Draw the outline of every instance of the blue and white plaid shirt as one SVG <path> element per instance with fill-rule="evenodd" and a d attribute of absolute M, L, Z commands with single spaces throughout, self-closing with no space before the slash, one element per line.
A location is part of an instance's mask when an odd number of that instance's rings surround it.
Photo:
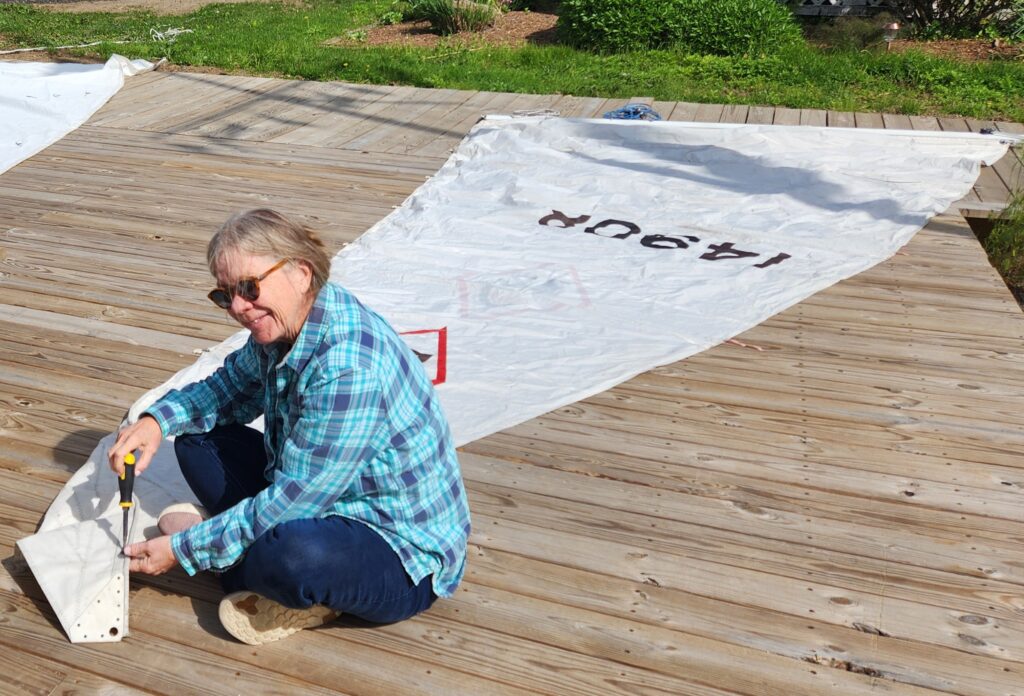
<path fill-rule="evenodd" d="M 417 357 L 385 320 L 336 284 L 327 284 L 320 292 L 292 348 L 283 356 L 279 345 L 262 346 L 252 341 L 227 357 L 222 368 L 204 380 L 167 394 L 148 411 L 159 423 L 164 436 L 207 432 L 216 425 L 247 423 L 264 414 L 268 488 L 207 521 L 171 537 L 175 557 L 190 575 L 205 569 L 226 569 L 238 561 L 254 540 L 277 525 L 291 520 L 339 515 L 362 522 L 381 535 L 397 553 L 412 580 L 417 583 L 430 574 L 436 595 L 451 596 L 463 575 L 470 524 L 468 505 L 451 435 L 434 390 Z"/>

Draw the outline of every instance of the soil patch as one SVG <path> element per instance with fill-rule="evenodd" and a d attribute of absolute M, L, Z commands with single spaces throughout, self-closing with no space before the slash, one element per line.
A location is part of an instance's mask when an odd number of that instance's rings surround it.
<path fill-rule="evenodd" d="M 964 39 L 958 40 L 917 41 L 901 40 L 892 41 L 891 50 L 895 52 L 904 52 L 910 50 L 917 50 L 929 55 L 940 57 L 974 62 L 979 61 L 1007 59 L 1024 59 L 1024 43 L 1008 44 L 988 39 Z"/>
<path fill-rule="evenodd" d="M 498 46 L 521 46 L 527 44 L 555 44 L 555 25 L 558 15 L 537 11 L 510 11 L 500 15 L 493 27 L 477 32 L 463 32 L 446 37 L 432 33 L 428 22 L 405 22 L 391 25 L 367 27 L 327 41 L 327 45 L 360 46 L 404 45 L 409 46 L 434 47 L 442 43 L 477 43 Z"/>

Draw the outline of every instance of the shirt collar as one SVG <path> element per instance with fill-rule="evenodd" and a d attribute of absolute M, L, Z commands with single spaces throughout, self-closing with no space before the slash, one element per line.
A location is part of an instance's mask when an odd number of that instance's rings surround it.
<path fill-rule="evenodd" d="M 325 319 L 332 296 L 329 284 L 325 284 L 318 294 L 300 331 L 291 347 L 282 358 L 281 353 L 283 346 L 275 343 L 268 355 L 276 363 L 287 365 L 297 372 L 301 372 L 312 357 L 317 347 L 321 344 L 327 329 Z"/>

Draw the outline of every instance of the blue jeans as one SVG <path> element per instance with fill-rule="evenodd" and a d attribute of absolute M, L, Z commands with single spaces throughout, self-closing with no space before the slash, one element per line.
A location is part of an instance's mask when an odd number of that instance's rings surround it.
<path fill-rule="evenodd" d="M 296 520 L 282 523 L 256 539 L 240 561 L 220 575 L 225 592 L 253 591 L 291 608 L 305 608 L 318 604 L 375 623 L 390 623 L 403 620 L 429 608 L 436 599 L 429 576 L 415 585 L 406 572 L 396 552 L 375 532 L 360 522 L 338 516 Z M 177 436 L 175 450 L 183 475 L 200 502 L 213 516 L 254 495 L 269 485 L 263 474 L 267 463 L 262 434 L 244 425 L 220 426 L 205 434 Z"/>

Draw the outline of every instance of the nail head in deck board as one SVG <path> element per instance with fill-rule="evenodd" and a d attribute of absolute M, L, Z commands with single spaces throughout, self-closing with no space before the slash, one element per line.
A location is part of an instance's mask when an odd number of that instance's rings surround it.
<path fill-rule="evenodd" d="M 171 660 L 143 664 L 145 688 L 166 693 L 182 685 L 167 669 L 229 676 L 252 669 L 275 685 L 391 694 L 404 683 L 425 692 L 627 691 L 644 685 L 678 692 L 763 694 L 792 682 L 802 693 L 859 693 L 882 682 L 829 664 L 878 669 L 895 693 L 994 695 L 1016 686 L 1020 665 L 1013 637 L 999 654 L 1007 629 L 957 619 L 1006 613 L 1024 598 L 1007 561 L 1024 530 L 1014 508 L 1019 434 L 1019 311 L 991 269 L 973 234 L 954 215 L 941 218 L 890 261 L 819 294 L 746 333 L 742 340 L 765 342 L 764 354 L 727 345 L 652 371 L 605 393 L 462 448 L 492 457 L 484 468 L 467 458 L 465 468 L 477 523 L 464 592 L 419 618 L 392 628 L 306 632 L 258 653 L 226 641 L 215 624 L 216 585 L 169 574 L 136 587 L 138 639 Z M 129 310 L 133 295 L 101 281 L 88 297 L 77 296 L 72 274 L 88 272 L 90 249 L 109 258 L 96 265 L 117 274 L 133 253 L 145 269 L 173 247 L 186 277 L 201 277 L 203 245 L 229 207 L 246 203 L 238 188 L 291 204 L 338 243 L 354 238 L 433 173 L 481 113 L 562 106 L 567 113 L 596 117 L 619 100 L 298 83 L 271 79 L 159 74 L 118 95 L 87 125 L 0 179 L 0 211 L 15 234 L 17 253 L 38 241 L 31 270 L 17 280 L 15 297 L 31 301 L 51 267 L 55 305 L 8 317 L 0 384 L 0 476 L 9 498 L 41 511 L 76 457 L 84 457 L 97 435 L 73 417 L 83 392 L 96 393 L 95 422 L 117 419 L 124 390 L 101 381 L 123 350 L 126 381 L 149 381 L 191 355 L 177 348 L 189 322 L 203 335 L 214 332 L 210 311 L 184 299 L 190 280 L 169 287 L 168 330 L 146 325 L 144 307 L 120 319 L 129 325 L 83 322 L 91 304 Z M 35 604 L 21 604 L 17 626 L 29 637 L 8 650 L 46 653 L 72 675 L 85 664 Z M 671 120 L 772 121 L 772 108 L 667 103 L 658 111 Z M 777 122 L 837 124 L 838 114 L 782 109 Z M 34 514 L 9 508 L 0 535 L 9 545 Z M 856 114 L 855 125 L 904 126 L 875 114 Z M 105 192 L 127 173 L 139 180 L 116 199 Z M 156 332 L 93 337 L 94 329 Z M 940 127 L 936 120 L 911 117 L 912 128 Z M 25 353 L 35 335 L 44 336 L 37 356 Z M 700 671 L 707 677 L 699 685 L 679 669 Z M 131 335 L 145 336 L 149 348 L 125 343 Z M 168 236 L 163 244 L 146 235 L 151 228 Z M 188 126 L 202 135 L 164 132 Z M 210 188 L 189 186 L 200 175 Z M 1000 601 L 982 605 L 994 589 Z"/>

